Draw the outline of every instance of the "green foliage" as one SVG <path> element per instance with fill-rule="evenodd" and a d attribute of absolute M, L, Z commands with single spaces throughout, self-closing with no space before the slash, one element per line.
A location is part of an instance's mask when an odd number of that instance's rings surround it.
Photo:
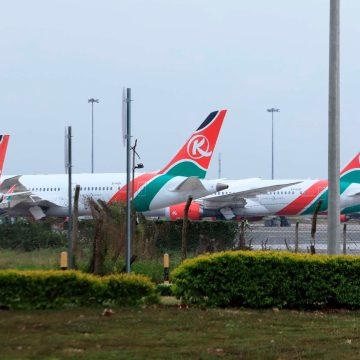
<path fill-rule="evenodd" d="M 52 231 L 50 223 L 44 222 L 32 222 L 20 221 L 13 224 L 0 224 L 0 248 L 7 249 L 13 249 L 26 251 L 30 251 L 41 248 L 56 247 L 63 247 L 66 243 L 66 235 L 64 232 Z"/>
<path fill-rule="evenodd" d="M 74 271 L 26 271 L 6 270 L 0 272 L 0 306 L 12 309 L 39 309 L 54 308 L 70 306 L 82 306 L 111 304 L 122 305 L 134 305 L 142 303 L 153 303 L 158 301 L 154 284 L 147 278 L 143 276 L 122 274 L 103 277 L 99 277 Z"/>
<path fill-rule="evenodd" d="M 184 302 L 191 303 L 204 304 L 212 306 L 243 306 L 255 308 L 262 308 L 273 307 L 307 309 L 327 307 L 337 308 L 342 307 L 354 309 L 360 307 L 360 257 L 342 256 L 329 256 L 266 252 L 253 252 L 235 251 L 218 253 L 206 256 L 202 256 L 186 261 L 172 272 L 172 281 L 176 283 L 173 291 L 175 295 L 182 298 Z"/>
<path fill-rule="evenodd" d="M 173 285 L 169 284 L 158 284 L 156 287 L 157 292 L 162 296 L 173 296 L 173 290 L 172 292 Z"/>
<path fill-rule="evenodd" d="M 157 283 L 162 282 L 163 280 L 164 274 L 164 270 L 163 265 L 161 259 L 160 261 L 152 260 L 142 260 L 140 261 L 136 261 L 133 263 L 131 268 L 134 273 L 144 275 L 148 277 L 153 281 Z"/>

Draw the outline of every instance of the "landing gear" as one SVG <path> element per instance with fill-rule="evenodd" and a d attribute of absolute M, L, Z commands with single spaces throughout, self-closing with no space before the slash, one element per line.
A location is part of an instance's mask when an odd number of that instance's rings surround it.
<path fill-rule="evenodd" d="M 288 219 L 284 216 L 279 216 L 281 217 L 276 217 L 264 220 L 264 226 L 267 227 L 286 227 L 291 226 L 291 225 Z"/>
<path fill-rule="evenodd" d="M 280 227 L 287 227 L 291 226 L 291 225 L 288 219 L 284 216 L 280 216 Z"/>

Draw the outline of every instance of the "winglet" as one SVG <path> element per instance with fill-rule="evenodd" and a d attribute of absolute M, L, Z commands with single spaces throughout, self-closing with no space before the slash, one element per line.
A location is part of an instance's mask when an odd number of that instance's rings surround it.
<path fill-rule="evenodd" d="M 10 135 L 0 135 L 0 176 L 1 178 L 4 163 L 7 149 L 9 139 Z"/>
<path fill-rule="evenodd" d="M 208 116 L 170 162 L 158 174 L 168 174 L 176 176 L 184 176 L 188 177 L 192 176 L 196 176 L 200 178 L 204 178 L 208 169 L 214 150 L 222 124 L 226 114 L 227 110 L 213 111 Z"/>

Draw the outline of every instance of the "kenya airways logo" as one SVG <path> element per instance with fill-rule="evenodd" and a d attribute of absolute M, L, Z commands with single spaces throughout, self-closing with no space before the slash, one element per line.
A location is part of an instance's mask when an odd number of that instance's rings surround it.
<path fill-rule="evenodd" d="M 203 135 L 197 135 L 190 139 L 188 143 L 187 148 L 188 155 L 193 159 L 199 159 L 203 157 L 209 157 L 212 155 L 212 151 L 209 151 L 210 144 L 208 139 Z"/>

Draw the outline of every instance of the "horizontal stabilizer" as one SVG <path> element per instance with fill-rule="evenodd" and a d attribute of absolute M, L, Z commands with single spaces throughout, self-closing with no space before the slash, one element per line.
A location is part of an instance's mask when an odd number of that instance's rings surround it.
<path fill-rule="evenodd" d="M 360 192 L 354 192 L 356 193 L 352 193 L 348 194 L 349 197 L 353 197 L 360 196 Z"/>
<path fill-rule="evenodd" d="M 182 191 L 190 192 L 198 190 L 204 190 L 205 192 L 205 188 L 202 183 L 198 177 L 192 176 L 194 177 L 188 177 L 174 188 L 169 191 L 178 192 L 184 192 Z"/>
<path fill-rule="evenodd" d="M 2 182 L 0 186 L 0 192 L 5 193 L 15 186 L 17 191 L 28 191 L 28 190 L 19 180 L 19 178 L 22 176 L 20 175 L 12 177 L 6 179 L 3 181 Z"/>

